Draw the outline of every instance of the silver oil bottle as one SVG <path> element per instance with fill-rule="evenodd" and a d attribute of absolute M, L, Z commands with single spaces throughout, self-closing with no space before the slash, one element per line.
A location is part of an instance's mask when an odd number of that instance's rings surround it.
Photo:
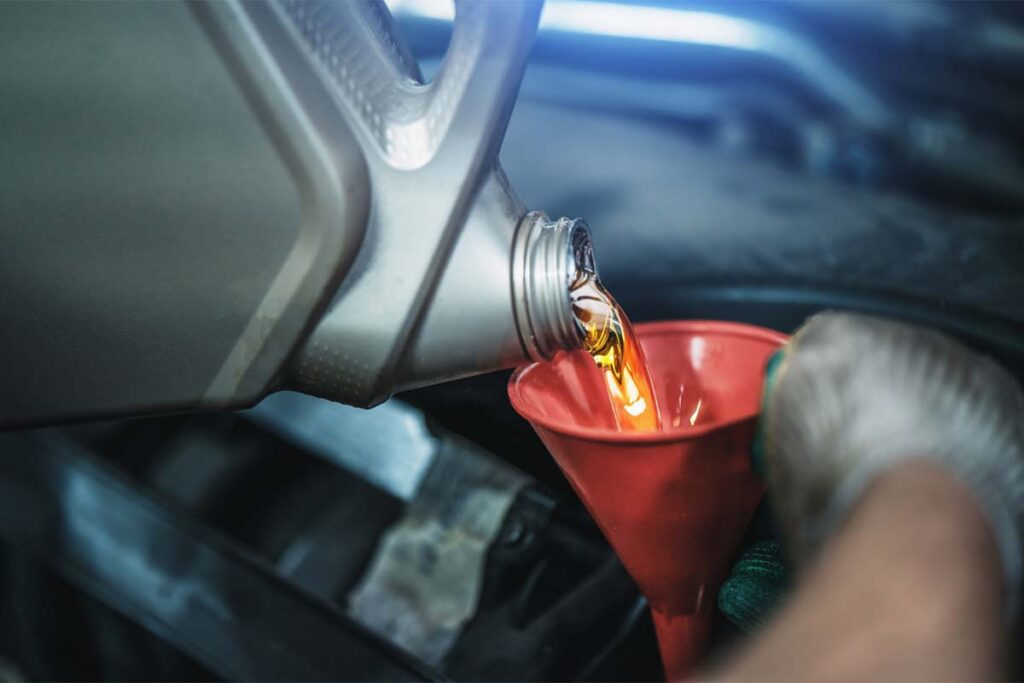
<path fill-rule="evenodd" d="M 0 307 L 5 311 L 4 348 L 0 355 L 0 426 L 184 409 L 223 409 L 251 405 L 273 389 L 292 388 L 359 406 L 373 406 L 395 391 L 510 366 L 579 345 L 567 291 L 589 236 L 584 223 L 526 212 L 495 161 L 539 16 L 539 2 L 459 2 L 450 48 L 437 78 L 426 86 L 378 0 L 342 2 L 78 3 L 58 8 L 32 3 L 0 3 L 0 77 L 6 84 L 0 124 L 7 154 L 0 161 Z"/>

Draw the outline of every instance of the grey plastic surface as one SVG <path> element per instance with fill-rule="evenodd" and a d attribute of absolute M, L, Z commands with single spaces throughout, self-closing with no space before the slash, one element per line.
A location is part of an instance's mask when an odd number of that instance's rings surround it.
<path fill-rule="evenodd" d="M 511 365 L 527 357 L 518 340 L 510 288 L 512 235 L 525 210 L 508 189 L 496 167 L 496 157 L 525 66 L 540 10 L 539 1 L 493 2 L 485 0 L 458 2 L 451 44 L 437 77 L 430 84 L 420 84 L 390 30 L 390 18 L 379 2 L 364 0 L 345 2 L 286 2 L 282 5 L 306 51 L 338 101 L 365 151 L 373 192 L 367 243 L 325 314 L 295 358 L 293 388 L 364 407 L 382 401 L 398 386 L 416 386 Z M 480 263 L 495 266 L 481 272 Z"/>
<path fill-rule="evenodd" d="M 495 162 L 539 17 L 540 1 L 460 1 L 450 49 L 435 80 L 424 85 L 381 0 L 280 2 L 0 4 L 0 80 L 7 96 L 0 108 L 0 132 L 7 153 L 0 160 L 0 245 L 9 264 L 0 274 L 0 297 L 7 334 L 0 355 L 0 427 L 157 411 L 241 408 L 285 386 L 362 407 L 379 402 L 395 390 L 511 366 L 529 358 L 517 321 L 512 269 L 513 236 L 525 213 Z M 543 288 L 558 297 L 565 273 L 548 273 L 560 286 Z"/>
<path fill-rule="evenodd" d="M 85 417 L 253 403 L 274 384 L 282 364 L 355 256 L 365 230 L 369 190 L 364 159 L 345 122 L 268 6 L 255 4 L 152 2 L 119 3 L 0 3 L 0 427 Z"/>

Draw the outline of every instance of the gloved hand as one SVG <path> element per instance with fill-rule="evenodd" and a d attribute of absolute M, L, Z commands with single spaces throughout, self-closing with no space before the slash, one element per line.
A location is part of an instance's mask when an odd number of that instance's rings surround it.
<path fill-rule="evenodd" d="M 785 348 L 767 388 L 762 426 L 766 473 L 774 511 L 797 566 L 805 563 L 843 520 L 870 482 L 880 473 L 900 463 L 919 459 L 943 465 L 967 485 L 989 520 L 1002 557 L 1011 613 L 1015 612 L 1021 579 L 1021 542 L 1024 507 L 1024 396 L 1013 378 L 990 359 L 972 352 L 942 334 L 905 324 L 859 315 L 827 313 L 812 317 Z"/>

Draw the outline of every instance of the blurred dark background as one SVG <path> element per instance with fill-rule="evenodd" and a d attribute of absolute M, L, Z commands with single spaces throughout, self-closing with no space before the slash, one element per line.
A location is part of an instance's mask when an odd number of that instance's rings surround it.
<path fill-rule="evenodd" d="M 245 413 L 133 420 L 0 435 L 0 680 L 396 679 L 511 680 L 644 680 L 661 675 L 644 603 L 531 431 L 506 403 L 505 372 L 409 393 L 370 414 L 284 393 Z M 552 215 L 583 216 L 592 226 L 601 276 L 634 319 L 709 318 L 745 321 L 789 331 L 817 309 L 844 308 L 900 317 L 947 330 L 1024 374 L 1024 6 L 1017 3 L 861 2 L 594 2 L 550 0 L 500 157 L 524 203 Z M 450 31 L 450 3 L 430 0 L 392 0 L 397 22 L 429 79 L 443 55 Z M 420 567 L 408 594 L 394 596 L 395 563 Z M 725 651 L 744 635 L 720 617 L 715 649 Z M 367 590 L 383 608 L 372 614 L 353 606 Z M 464 562 L 443 575 L 454 547 Z"/>

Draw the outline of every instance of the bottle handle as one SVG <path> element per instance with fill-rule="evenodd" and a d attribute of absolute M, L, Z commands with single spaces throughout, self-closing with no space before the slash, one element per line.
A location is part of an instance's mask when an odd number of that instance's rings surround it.
<path fill-rule="evenodd" d="M 415 60 L 397 36 L 389 11 L 381 0 L 285 0 L 279 5 L 311 53 L 336 85 L 336 92 L 351 120 L 356 121 L 370 142 L 369 146 L 392 167 L 415 171 L 443 156 L 449 173 L 453 165 L 469 172 L 481 156 L 493 160 L 505 130 L 540 15 L 542 0 L 495 1 L 491 0 L 460 0 L 455 3 L 455 18 L 450 45 L 438 75 L 431 83 L 423 84 Z"/>

